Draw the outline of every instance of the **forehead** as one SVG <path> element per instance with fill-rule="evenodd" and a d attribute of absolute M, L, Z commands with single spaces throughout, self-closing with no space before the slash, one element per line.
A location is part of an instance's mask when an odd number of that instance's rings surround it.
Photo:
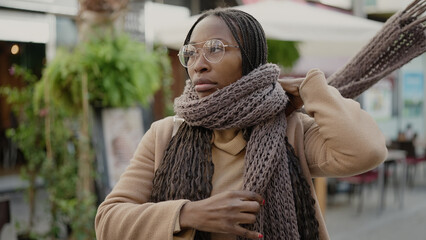
<path fill-rule="evenodd" d="M 228 43 L 235 42 L 232 33 L 224 21 L 220 18 L 216 16 L 208 16 L 199 22 L 195 27 L 191 35 L 190 43 L 195 43 L 205 41 L 211 39 L 219 39 L 223 40 Z"/>

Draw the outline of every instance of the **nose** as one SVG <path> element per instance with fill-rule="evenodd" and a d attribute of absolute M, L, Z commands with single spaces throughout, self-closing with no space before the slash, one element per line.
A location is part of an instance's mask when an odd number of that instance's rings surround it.
<path fill-rule="evenodd" d="M 194 64 L 192 67 L 194 70 L 194 71 L 199 73 L 202 72 L 209 71 L 210 67 L 210 65 L 208 61 L 206 59 L 202 50 L 199 50 L 199 54 L 196 57 Z"/>

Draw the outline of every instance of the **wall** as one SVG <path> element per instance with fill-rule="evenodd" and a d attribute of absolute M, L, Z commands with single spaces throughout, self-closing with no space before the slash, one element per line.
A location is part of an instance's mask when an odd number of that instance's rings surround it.
<path fill-rule="evenodd" d="M 418 144 L 423 144 L 421 145 L 426 146 L 425 135 L 426 137 L 426 126 L 425 121 L 426 117 L 425 98 L 425 94 L 426 90 L 425 83 L 426 54 L 425 54 L 413 60 L 408 64 L 403 67 L 400 72 L 400 78 L 403 81 L 400 81 L 399 88 L 401 98 L 399 102 L 400 114 L 400 121 L 398 121 L 398 126 L 400 129 L 404 129 L 409 122 L 413 126 L 413 130 L 418 134 Z M 419 108 L 415 113 L 406 111 L 408 105 L 403 103 L 406 98 L 415 100 L 419 102 Z"/>
<path fill-rule="evenodd" d="M 422 150 L 426 145 L 426 125 L 425 121 L 426 117 L 425 95 L 426 91 L 425 80 L 426 58 L 426 54 L 423 54 L 410 62 L 395 72 L 392 84 L 392 88 L 390 93 L 391 97 L 391 112 L 388 117 L 377 114 L 377 111 L 372 110 L 368 106 L 373 104 L 372 99 L 367 96 L 373 91 L 375 86 L 364 94 L 363 95 L 363 107 L 371 114 L 378 124 L 380 128 L 389 141 L 396 139 L 399 131 L 404 131 L 408 123 L 412 124 L 412 128 L 418 135 L 418 139 L 417 143 Z M 414 100 L 417 104 L 415 110 L 407 104 L 407 100 Z M 389 102 L 385 98 L 385 102 Z M 387 94 L 380 94 L 384 96 Z"/>

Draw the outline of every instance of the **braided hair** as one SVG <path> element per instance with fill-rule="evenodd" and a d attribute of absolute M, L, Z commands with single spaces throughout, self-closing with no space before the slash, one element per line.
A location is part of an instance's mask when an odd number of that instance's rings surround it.
<path fill-rule="evenodd" d="M 177 165 L 181 166 L 179 171 L 169 169 L 173 164 L 161 164 L 157 170 L 153 182 L 153 189 L 150 201 L 156 202 L 174 199 L 188 199 L 194 201 L 204 199 L 209 197 L 212 189 L 211 179 L 214 171 L 214 167 L 211 158 L 211 144 L 212 130 L 200 127 L 191 127 L 184 121 L 180 127 L 177 134 L 172 138 L 166 151 L 163 161 L 170 163 L 179 159 L 185 159 L 185 161 Z M 247 13 L 234 9 L 227 9 L 217 8 L 206 12 L 198 18 L 187 34 L 184 44 L 188 44 L 195 26 L 206 17 L 211 16 L 216 16 L 222 19 L 227 25 L 237 42 L 242 54 L 242 75 L 245 76 L 260 65 L 267 63 L 267 45 L 264 31 L 260 24 L 254 17 Z M 293 195 L 296 209 L 298 228 L 300 239 L 306 240 L 319 239 L 318 222 L 315 215 L 315 201 L 312 197 L 310 187 L 302 172 L 300 162 L 291 146 L 286 139 L 287 153 L 289 164 L 289 171 L 293 188 Z M 180 183 L 178 180 L 180 174 L 186 178 L 195 177 L 189 175 L 195 171 L 197 175 L 206 177 L 198 177 L 192 180 L 190 185 Z M 195 239 L 210 239 L 210 234 L 206 232 L 197 231 Z M 243 135 L 246 140 L 250 139 L 251 129 L 243 129 Z M 187 139 L 195 139 L 199 140 L 194 142 L 188 142 Z M 195 156 L 191 158 L 184 157 L 188 155 Z M 180 158 L 176 156 L 180 155 L 178 154 L 185 155 Z"/>

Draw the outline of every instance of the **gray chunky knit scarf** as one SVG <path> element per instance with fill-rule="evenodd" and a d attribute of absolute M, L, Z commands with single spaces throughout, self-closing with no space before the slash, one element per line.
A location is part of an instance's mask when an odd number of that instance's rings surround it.
<path fill-rule="evenodd" d="M 254 126 L 246 151 L 243 189 L 253 191 L 263 195 L 271 208 L 276 208 L 272 212 L 283 212 L 282 218 L 287 220 L 281 222 L 285 235 L 297 234 L 297 224 L 291 185 L 288 168 L 285 140 L 286 132 L 286 119 L 284 111 L 288 99 L 284 91 L 277 82 L 279 75 L 279 68 L 272 64 L 267 64 L 258 68 L 234 83 L 206 97 L 199 99 L 194 90 L 192 84 L 188 82 L 184 94 L 175 100 L 175 112 L 191 126 L 200 126 L 210 129 L 222 129 L 237 128 L 242 129 Z M 257 225 L 269 216 L 262 211 L 258 217 Z M 262 226 L 258 225 L 259 231 L 263 232 Z M 280 206 L 286 206 L 286 208 L 280 209 Z M 297 239 L 296 236 L 289 239 Z"/>
<path fill-rule="evenodd" d="M 188 177 L 181 177 L 184 175 L 193 178 L 208 178 L 213 174 L 214 168 L 211 161 L 211 139 L 204 139 L 197 132 L 200 127 L 206 129 L 224 129 L 235 128 L 244 129 L 251 128 L 251 134 L 246 147 L 245 164 L 243 179 L 243 189 L 256 192 L 263 196 L 268 204 L 261 208 L 255 224 L 246 227 L 263 233 L 270 239 L 300 239 L 298 221 L 296 210 L 293 184 L 305 184 L 304 197 L 296 198 L 297 202 L 304 201 L 310 201 L 309 216 L 314 217 L 313 199 L 306 181 L 296 180 L 289 171 L 289 165 L 294 169 L 296 164 L 300 176 L 304 179 L 301 173 L 299 163 L 293 152 L 289 152 L 290 147 L 286 138 L 286 120 L 285 109 L 288 99 L 284 91 L 277 81 L 280 72 L 279 67 L 273 64 L 266 64 L 259 67 L 237 81 L 203 98 L 199 99 L 189 79 L 183 95 L 175 100 L 175 111 L 177 115 L 185 119 L 186 125 L 190 127 L 189 134 L 191 140 L 181 144 L 183 140 L 175 139 L 186 134 L 179 131 L 185 131 L 182 125 L 166 151 L 162 162 L 156 172 L 151 200 L 156 201 L 184 198 L 194 200 L 199 200 L 209 197 L 212 188 L 210 179 L 204 179 L 211 185 L 205 186 L 198 186 Z M 317 220 L 311 229 L 303 231 L 317 232 Z M 190 171 L 182 169 L 182 165 L 190 166 Z M 209 146 L 200 146 L 201 142 L 207 142 Z M 195 148 L 202 149 L 199 153 L 194 153 Z M 196 237 L 196 239 L 208 239 L 208 237 Z M 180 180 L 188 184 L 178 184 Z"/>

